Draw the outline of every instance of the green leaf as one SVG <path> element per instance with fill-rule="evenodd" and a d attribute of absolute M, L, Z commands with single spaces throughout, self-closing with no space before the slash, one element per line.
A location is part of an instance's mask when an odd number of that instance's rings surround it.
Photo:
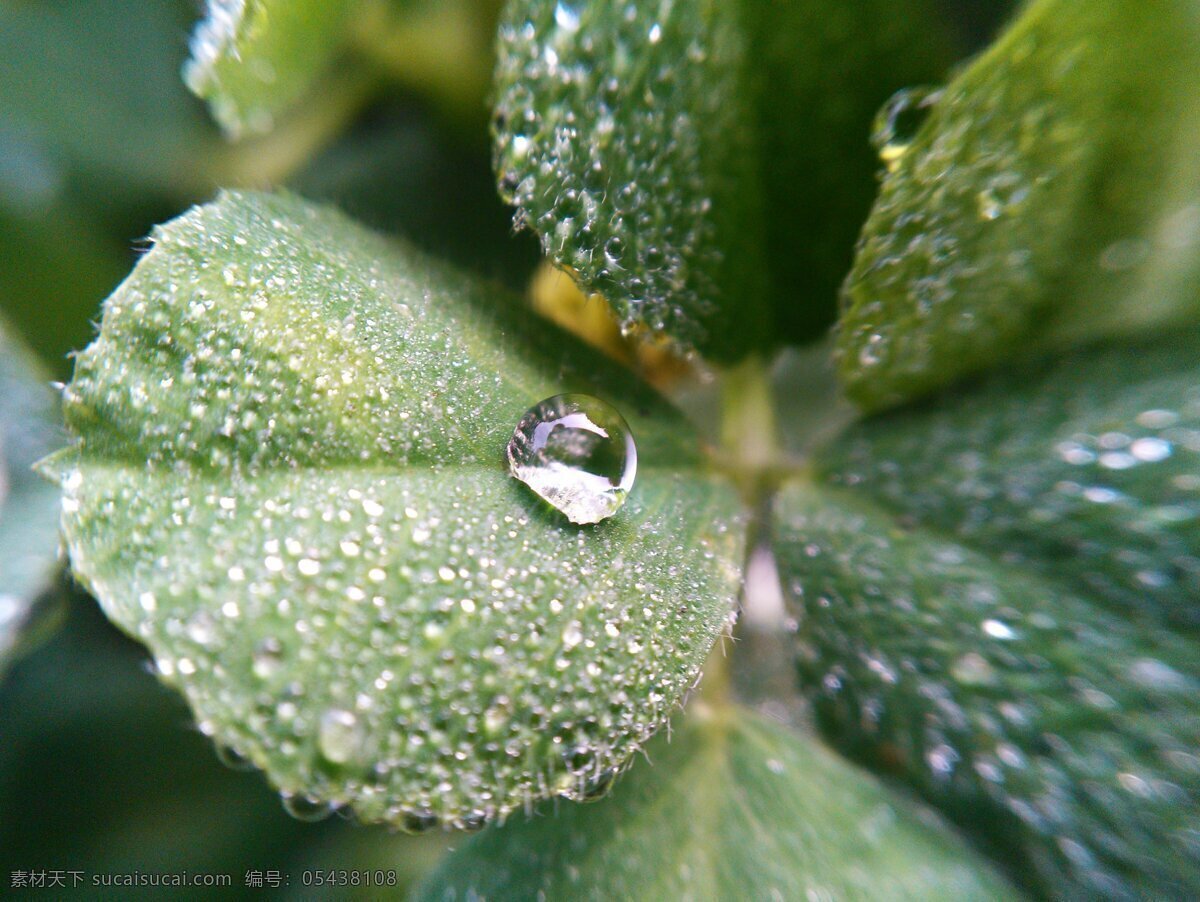
<path fill-rule="evenodd" d="M 191 39 L 191 57 L 184 69 L 184 78 L 191 91 L 208 102 L 213 116 L 230 137 L 270 131 L 279 115 L 296 105 L 331 64 L 345 40 L 352 17 L 360 5 L 359 0 L 208 0 L 205 18 L 198 24 Z"/>
<path fill-rule="evenodd" d="M 1194 74 L 1200 64 L 1200 11 L 1187 0 L 1099 0 L 1085 5 L 1062 0 L 1031 3 L 1007 34 L 949 85 L 910 144 L 902 134 L 890 151 L 896 169 L 885 177 L 844 292 L 839 344 L 840 370 L 851 396 L 868 410 L 890 406 L 1037 348 L 1061 347 L 1106 335 L 1152 329 L 1200 315 L 1200 159 L 1194 151 L 1200 136 L 1200 94 Z"/>
<path fill-rule="evenodd" d="M 828 479 L 867 494 L 895 515 L 1059 581 L 1070 591 L 1102 599 L 1118 607 L 1181 626 L 1200 627 L 1200 332 L 1192 331 L 1156 342 L 1079 352 L 1042 364 L 1031 373 L 1002 375 L 965 394 L 860 424 L 831 445 L 818 465 Z"/>
<path fill-rule="evenodd" d="M 155 231 L 155 247 L 106 304 L 100 336 L 80 357 L 66 394 L 66 415 L 80 442 L 45 465 L 63 481 L 65 529 L 73 566 L 113 620 L 152 647 L 162 676 L 186 692 L 203 730 L 252 760 L 285 792 L 351 807 L 368 822 L 469 824 L 576 786 L 582 769 L 617 767 L 670 715 L 730 614 L 743 544 L 738 499 L 725 482 L 705 475 L 681 417 L 644 386 L 527 312 L 516 300 L 293 197 L 229 194 Z M 620 406 L 637 438 L 643 469 L 621 513 L 593 528 L 572 527 L 505 472 L 504 449 L 525 408 L 563 390 L 592 392 Z"/>
<path fill-rule="evenodd" d="M 58 491 L 34 475 L 31 465 L 61 442 L 55 398 L 31 354 L 10 335 L 0 319 L 0 676 L 10 657 L 17 652 L 22 632 L 31 621 L 38 596 L 47 589 L 57 568 L 58 532 Z"/>
<path fill-rule="evenodd" d="M 889 899 L 1002 899 L 1013 892 L 947 832 L 818 745 L 746 710 L 711 711 L 699 706 L 684 716 L 669 741 L 659 740 L 649 747 L 648 754 L 603 802 L 594 806 L 562 805 L 529 819 L 520 816 L 479 836 L 445 859 L 417 895 L 423 899 L 641 898 L 652 899 L 728 899 L 879 898 L 882 885 Z"/>
<path fill-rule="evenodd" d="M 1030 889 L 1043 896 L 1190 897 L 1200 892 L 1200 772 L 1199 649 L 1194 631 L 1199 618 L 1200 530 L 1198 333 L 1140 346 L 1092 349 L 1045 364 L 1026 376 L 1007 375 L 918 409 L 861 423 L 816 459 L 813 475 L 831 485 L 791 485 L 776 502 L 775 547 L 799 626 L 799 669 L 823 729 L 848 753 L 909 782 L 1001 857 Z"/>
<path fill-rule="evenodd" d="M 626 326 L 642 325 L 720 359 L 735 358 L 761 343 L 767 308 L 763 207 L 745 75 L 747 43 L 736 4 L 685 0 L 661 10 L 657 4 L 558 3 L 553 0 L 509 0 L 501 19 L 496 80 L 495 163 L 502 194 L 517 206 L 516 224 L 533 228 L 549 256 L 572 270 L 585 288 L 606 296 Z"/>
<path fill-rule="evenodd" d="M 496 166 L 502 193 L 517 206 L 516 222 L 537 232 L 547 254 L 574 273 L 586 289 L 606 296 L 627 326 L 648 327 L 720 360 L 735 358 L 770 341 L 765 327 L 773 306 L 783 338 L 809 338 L 831 322 L 837 286 L 850 263 L 854 238 L 870 203 L 875 163 L 866 140 L 874 110 L 895 89 L 912 79 L 940 77 L 950 57 L 944 32 L 923 2 L 847 4 L 687 1 L 665 4 L 559 3 L 554 0 L 511 0 L 501 21 L 496 96 Z"/>

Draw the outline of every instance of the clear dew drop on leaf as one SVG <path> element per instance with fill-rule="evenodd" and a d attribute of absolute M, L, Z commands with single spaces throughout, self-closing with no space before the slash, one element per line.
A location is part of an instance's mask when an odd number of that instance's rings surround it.
<path fill-rule="evenodd" d="M 507 454 L 511 474 L 577 524 L 597 523 L 613 515 L 625 502 L 636 476 L 637 456 L 633 435 L 625 419 L 609 404 L 589 395 L 568 393 L 551 397 L 530 408 L 521 418 L 508 445 Z"/>
<path fill-rule="evenodd" d="M 933 106 L 942 97 L 943 91 L 940 87 L 918 86 L 899 90 L 884 104 L 877 114 L 872 128 L 871 141 L 888 172 L 894 172 Z"/>

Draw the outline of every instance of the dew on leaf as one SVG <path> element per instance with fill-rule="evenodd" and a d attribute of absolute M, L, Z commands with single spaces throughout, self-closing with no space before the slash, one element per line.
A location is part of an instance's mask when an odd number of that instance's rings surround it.
<path fill-rule="evenodd" d="M 334 805 L 326 801 L 313 798 L 303 794 L 293 794 L 285 793 L 281 796 L 284 809 L 293 817 L 304 822 L 314 822 L 326 819 L 334 812 Z"/>
<path fill-rule="evenodd" d="M 546 399 L 528 410 L 518 423 L 507 450 L 511 474 L 577 524 L 597 523 L 613 515 L 623 505 L 635 479 L 637 462 L 636 448 L 631 430 L 619 412 L 606 402 L 585 394 L 563 394 Z"/>
<path fill-rule="evenodd" d="M 356 716 L 348 710 L 337 708 L 331 708 L 322 714 L 319 725 L 317 741 L 319 750 L 324 758 L 333 764 L 345 764 L 353 761 L 359 754 L 362 744 L 362 731 Z"/>
<path fill-rule="evenodd" d="M 439 826 L 439 819 L 430 811 L 412 811 L 404 814 L 401 823 L 401 831 L 414 835 L 425 833 Z"/>
<path fill-rule="evenodd" d="M 237 750 L 231 746 L 217 744 L 215 747 L 218 760 L 224 765 L 232 770 L 241 771 L 248 771 L 254 769 L 254 764 Z"/>
<path fill-rule="evenodd" d="M 894 171 L 913 140 L 932 107 L 942 96 L 942 89 L 930 86 L 919 86 L 902 89 L 895 93 L 877 113 L 872 129 L 871 142 L 889 172 Z"/>

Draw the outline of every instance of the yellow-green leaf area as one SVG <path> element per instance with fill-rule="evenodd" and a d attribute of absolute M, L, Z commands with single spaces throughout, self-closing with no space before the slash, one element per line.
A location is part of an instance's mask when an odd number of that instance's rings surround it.
<path fill-rule="evenodd" d="M 278 117 L 299 102 L 332 62 L 341 47 L 352 15 L 362 4 L 357 0 L 207 0 L 204 18 L 197 24 L 190 43 L 191 56 L 182 73 L 188 86 L 196 95 L 207 101 L 214 118 L 231 137 L 270 131 Z"/>
<path fill-rule="evenodd" d="M 114 621 L 151 647 L 160 675 L 184 691 L 204 732 L 255 762 L 284 793 L 353 809 L 361 819 L 403 825 L 472 825 L 549 795 L 578 791 L 593 772 L 616 768 L 668 717 L 697 675 L 732 607 L 743 541 L 737 496 L 724 482 L 705 473 L 683 420 L 651 390 L 529 313 L 518 300 L 295 197 L 228 193 L 155 231 L 155 246 L 106 304 L 100 336 L 80 357 L 66 396 L 66 416 L 78 443 L 46 464 L 63 482 L 63 523 L 74 569 Z M 519 417 L 533 402 L 566 389 L 588 392 L 618 405 L 637 437 L 643 467 L 621 513 L 594 527 L 576 528 L 507 474 L 503 450 Z"/>

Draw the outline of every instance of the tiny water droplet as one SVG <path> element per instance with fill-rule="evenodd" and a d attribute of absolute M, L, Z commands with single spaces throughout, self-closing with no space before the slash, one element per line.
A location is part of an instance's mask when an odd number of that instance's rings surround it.
<path fill-rule="evenodd" d="M 329 802 L 317 799 L 301 794 L 283 793 L 282 798 L 283 807 L 290 815 L 298 820 L 312 822 L 323 820 L 331 815 L 335 806 Z"/>
<path fill-rule="evenodd" d="M 617 773 L 614 768 L 603 772 L 596 777 L 587 781 L 576 800 L 580 802 L 594 802 L 606 797 L 614 782 Z"/>
<path fill-rule="evenodd" d="M 260 642 L 253 654 L 252 668 L 255 675 L 261 679 L 266 679 L 278 672 L 282 664 L 282 644 L 272 636 Z"/>
<path fill-rule="evenodd" d="M 483 812 L 475 811 L 463 815 L 460 819 L 459 828 L 466 832 L 476 832 L 482 830 L 487 822 L 487 817 Z"/>
<path fill-rule="evenodd" d="M 579 30 L 581 20 L 580 13 L 570 4 L 561 2 L 557 4 L 555 11 L 555 20 L 558 27 L 568 32 L 573 33 Z"/>
<path fill-rule="evenodd" d="M 418 810 L 404 813 L 401 823 L 401 830 L 412 835 L 425 833 L 439 826 L 440 822 L 437 816 L 427 810 Z"/>
<path fill-rule="evenodd" d="M 637 461 L 636 448 L 631 430 L 619 412 L 606 402 L 585 394 L 563 394 L 546 399 L 528 410 L 518 423 L 507 449 L 510 473 L 577 524 L 597 523 L 613 515 L 623 504 L 635 480 Z"/>
<path fill-rule="evenodd" d="M 932 107 L 942 97 L 943 89 L 931 86 L 918 86 L 902 89 L 895 93 L 877 113 L 872 129 L 871 142 L 889 172 L 895 171 Z"/>
<path fill-rule="evenodd" d="M 218 758 L 225 766 L 237 771 L 246 771 L 254 769 L 254 765 L 250 760 L 235 749 L 231 747 L 217 744 L 216 749 L 216 753 Z"/>
<path fill-rule="evenodd" d="M 357 718 L 352 712 L 337 708 L 332 708 L 322 713 L 318 729 L 317 743 L 322 756 L 327 760 L 336 764 L 344 764 L 351 761 L 357 757 L 362 743 L 362 732 Z"/>

